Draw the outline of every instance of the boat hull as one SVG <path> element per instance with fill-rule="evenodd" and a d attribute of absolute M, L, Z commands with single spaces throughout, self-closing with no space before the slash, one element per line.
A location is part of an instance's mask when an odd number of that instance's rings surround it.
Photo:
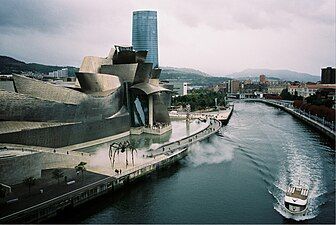
<path fill-rule="evenodd" d="M 299 211 L 294 211 L 287 209 L 289 208 L 283 207 L 285 211 L 293 215 L 298 216 L 305 216 L 307 212 L 307 207 L 308 209 L 307 205 L 303 210 Z"/>

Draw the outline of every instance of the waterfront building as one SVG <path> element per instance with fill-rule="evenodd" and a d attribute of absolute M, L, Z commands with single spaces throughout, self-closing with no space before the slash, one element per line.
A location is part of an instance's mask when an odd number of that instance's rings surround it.
<path fill-rule="evenodd" d="M 188 91 L 188 83 L 184 82 L 183 85 L 183 87 L 182 96 L 187 95 Z"/>
<path fill-rule="evenodd" d="M 267 80 L 266 81 L 266 76 L 262 74 L 262 75 L 259 76 L 259 82 L 262 84 L 266 84 Z"/>
<path fill-rule="evenodd" d="M 277 85 L 269 85 L 267 88 L 267 93 L 271 94 L 275 94 L 280 95 L 284 88 L 285 89 L 286 89 L 286 85 L 284 84 L 281 84 Z"/>
<path fill-rule="evenodd" d="M 248 80 L 244 80 L 243 83 L 244 85 L 248 84 L 252 84 L 252 80 L 250 79 L 246 79 Z"/>
<path fill-rule="evenodd" d="M 85 56 L 76 76 L 79 82 L 77 87 L 67 87 L 49 83 L 19 75 L 13 75 L 13 80 L 15 87 L 15 92 L 0 90 L 0 143 L 8 143 L 57 148 L 81 143 L 118 135 L 129 135 L 135 127 L 142 132 L 154 133 L 154 128 L 159 124 L 165 127 L 165 131 L 171 130 L 170 120 L 166 106 L 161 99 L 160 92 L 170 92 L 170 90 L 162 87 L 158 81 L 161 69 L 152 69 L 152 63 L 145 63 L 147 51 L 134 51 L 132 47 L 114 46 L 107 57 Z M 161 130 L 155 129 L 161 134 Z"/>
<path fill-rule="evenodd" d="M 240 91 L 240 81 L 238 80 L 228 80 L 226 84 L 227 84 L 227 87 L 228 93 L 239 93 Z"/>
<path fill-rule="evenodd" d="M 47 76 L 44 77 L 55 78 L 61 78 L 68 77 L 68 68 L 63 68 L 63 69 L 50 72 L 49 72 Z"/>
<path fill-rule="evenodd" d="M 322 68 L 321 71 L 321 83 L 324 84 L 335 84 L 335 71 L 336 69 L 331 67 L 326 67 L 328 68 Z"/>
<path fill-rule="evenodd" d="M 291 85 L 292 84 L 288 85 L 288 91 L 291 95 L 295 95 L 304 97 L 305 98 L 315 94 L 320 87 L 318 84 L 307 84 Z"/>
<path fill-rule="evenodd" d="M 173 95 L 181 96 L 186 95 L 187 95 L 189 87 L 188 83 L 186 82 L 182 82 L 178 80 L 174 79 L 169 79 L 165 80 L 166 84 L 170 84 L 168 85 L 172 86 Z"/>
<path fill-rule="evenodd" d="M 136 51 L 148 51 L 148 54 L 146 60 L 147 63 L 152 63 L 153 67 L 155 68 L 159 66 L 158 57 L 158 43 L 157 20 L 157 11 L 135 11 L 133 13 L 132 36 L 132 45 Z"/>

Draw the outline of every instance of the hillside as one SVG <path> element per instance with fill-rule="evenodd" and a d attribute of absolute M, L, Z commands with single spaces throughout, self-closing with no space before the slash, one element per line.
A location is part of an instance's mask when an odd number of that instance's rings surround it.
<path fill-rule="evenodd" d="M 206 73 L 197 70 L 186 68 L 163 67 L 162 67 L 162 71 L 160 76 L 160 80 L 177 80 L 180 82 L 187 82 L 194 86 L 207 86 L 223 82 L 229 79 L 230 78 L 224 77 L 214 77 Z"/>
<path fill-rule="evenodd" d="M 246 78 L 255 79 L 253 78 L 258 78 L 259 80 L 259 75 L 263 74 L 267 77 L 269 77 L 278 78 L 282 80 L 293 81 L 301 81 L 306 82 L 310 81 L 313 82 L 320 81 L 320 76 L 317 76 L 305 73 L 300 73 L 295 71 L 285 70 L 281 70 L 261 69 L 247 69 L 242 71 L 227 75 L 228 77 L 236 79 Z"/>
<path fill-rule="evenodd" d="M 34 63 L 26 63 L 7 56 L 0 56 L 0 74 L 6 74 L 17 73 L 19 74 L 27 72 L 32 72 L 46 74 L 53 71 L 59 70 L 63 68 L 68 68 L 69 70 L 69 76 L 75 76 L 75 72 L 78 71 L 78 68 L 69 66 L 53 66 Z"/>

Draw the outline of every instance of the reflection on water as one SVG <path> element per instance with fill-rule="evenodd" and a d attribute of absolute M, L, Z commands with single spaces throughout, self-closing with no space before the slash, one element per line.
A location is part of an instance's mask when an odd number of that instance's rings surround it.
<path fill-rule="evenodd" d="M 308 223 L 335 223 L 335 153 L 334 148 L 329 141 L 295 118 L 288 114 L 260 103 L 250 103 L 236 102 L 235 110 L 228 125 L 222 128 L 223 137 L 215 136 L 211 138 L 209 142 L 205 141 L 192 146 L 190 154 L 185 158 L 177 169 L 168 169 L 164 172 L 171 175 L 162 177 L 155 175 L 143 182 L 135 184 L 127 191 L 118 194 L 118 200 L 111 201 L 99 210 L 82 209 L 80 218 L 70 221 L 76 223 L 256 223 L 291 223 L 296 221 L 282 211 L 284 192 L 289 184 L 300 181 L 308 186 L 310 190 L 310 197 L 308 216 L 301 218 L 293 218 L 297 220 L 304 220 Z M 173 132 L 170 139 L 182 135 Z M 69 221 L 63 217 L 63 222 Z"/>

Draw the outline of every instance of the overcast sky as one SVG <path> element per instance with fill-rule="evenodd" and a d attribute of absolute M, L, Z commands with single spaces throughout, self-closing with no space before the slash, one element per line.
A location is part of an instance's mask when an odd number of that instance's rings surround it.
<path fill-rule="evenodd" d="M 187 67 L 201 70 L 210 74 L 223 75 L 249 68 L 287 69 L 319 75 L 321 67 L 330 66 L 335 66 L 335 44 L 336 40 L 335 33 L 335 0 L 175 0 L 155 0 L 151 1 L 139 0 L 102 0 L 88 1 L 78 0 L 50 1 L 0 0 L 0 55 L 7 55 L 28 62 L 33 62 L 56 65 L 71 65 L 79 67 L 82 59 L 85 55 L 106 56 L 113 45 L 131 45 L 132 11 L 145 9 L 158 10 L 159 54 L 159 66 Z"/>

